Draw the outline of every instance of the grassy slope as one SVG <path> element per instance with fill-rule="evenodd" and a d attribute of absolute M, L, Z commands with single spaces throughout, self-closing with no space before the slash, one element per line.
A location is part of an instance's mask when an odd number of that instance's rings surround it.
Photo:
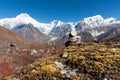
<path fill-rule="evenodd" d="M 27 66 L 21 70 L 20 71 L 16 71 L 14 74 L 3 79 L 4 80 L 103 80 L 107 79 L 116 80 L 120 80 L 120 44 L 118 45 L 107 45 L 92 43 L 87 43 L 89 44 L 82 45 L 78 47 L 79 46 L 70 46 L 65 48 L 63 52 L 64 53 L 59 54 L 49 58 L 44 59 L 40 62 L 37 62 L 33 64 Z M 57 62 L 58 64 L 54 63 Z M 60 64 L 62 65 L 57 65 Z"/>

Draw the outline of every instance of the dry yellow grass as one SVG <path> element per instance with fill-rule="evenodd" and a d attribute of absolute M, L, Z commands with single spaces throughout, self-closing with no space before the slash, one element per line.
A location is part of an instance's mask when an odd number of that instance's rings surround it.
<path fill-rule="evenodd" d="M 108 45 L 92 43 L 88 44 L 87 44 L 79 46 L 70 46 L 64 49 L 63 53 L 60 54 L 50 58 L 47 58 L 39 62 L 32 64 L 32 66 L 29 65 L 25 67 L 25 68 L 20 71 L 15 73 L 11 76 L 9 76 L 3 79 L 4 80 L 11 80 L 15 78 L 17 79 L 24 80 L 67 80 L 65 79 L 72 80 L 102 80 L 106 79 L 110 80 L 120 80 L 120 48 L 116 47 L 116 45 L 112 45 L 112 47 L 108 47 Z M 62 68 L 58 67 L 57 66 L 54 62 L 56 61 L 63 64 L 60 65 L 66 65 Z M 67 57 L 61 57 L 65 54 L 67 54 Z M 66 71 L 67 73 L 64 72 Z"/>

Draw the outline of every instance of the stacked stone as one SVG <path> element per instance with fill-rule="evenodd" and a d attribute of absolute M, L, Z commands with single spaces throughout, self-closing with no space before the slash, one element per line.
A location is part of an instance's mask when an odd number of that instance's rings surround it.
<path fill-rule="evenodd" d="M 81 43 L 81 37 L 79 36 L 77 36 L 77 31 L 71 31 L 69 35 L 68 41 L 65 43 L 65 46 L 78 45 L 82 44 Z"/>

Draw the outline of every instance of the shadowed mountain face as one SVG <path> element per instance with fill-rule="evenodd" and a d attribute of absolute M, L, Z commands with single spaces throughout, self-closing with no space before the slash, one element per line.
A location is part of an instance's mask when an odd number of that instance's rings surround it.
<path fill-rule="evenodd" d="M 120 27 L 116 27 L 111 29 L 105 33 L 102 34 L 98 36 L 98 41 L 111 38 L 120 38 Z"/>
<path fill-rule="evenodd" d="M 54 27 L 50 34 L 48 35 L 51 37 L 50 40 L 53 41 L 53 38 L 56 38 L 55 41 L 60 41 L 64 39 L 64 36 L 68 35 L 68 34 L 71 30 L 71 25 L 69 24 L 63 24 L 57 27 Z"/>
<path fill-rule="evenodd" d="M 19 26 L 17 26 L 17 27 L 12 29 L 12 31 L 16 32 L 17 34 L 21 34 L 20 35 L 25 37 L 28 41 L 33 42 L 45 42 L 49 39 L 48 36 L 41 32 L 30 23 L 31 24 L 23 24 Z"/>
<path fill-rule="evenodd" d="M 87 31 L 82 31 L 77 35 L 80 35 L 82 38 L 82 42 L 90 42 L 95 41 L 95 38 Z"/>

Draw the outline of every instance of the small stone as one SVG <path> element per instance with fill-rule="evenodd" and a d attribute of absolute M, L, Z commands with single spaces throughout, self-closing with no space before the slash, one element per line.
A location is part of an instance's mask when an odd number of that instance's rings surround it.
<path fill-rule="evenodd" d="M 104 80 L 109 80 L 106 78 L 104 78 Z"/>
<path fill-rule="evenodd" d="M 64 54 L 63 54 L 62 58 L 67 58 L 68 56 L 68 54 L 66 53 Z"/>
<path fill-rule="evenodd" d="M 57 68 L 58 68 L 62 69 L 66 66 L 64 65 L 60 62 L 56 62 L 58 61 L 54 62 L 56 64 Z"/>

